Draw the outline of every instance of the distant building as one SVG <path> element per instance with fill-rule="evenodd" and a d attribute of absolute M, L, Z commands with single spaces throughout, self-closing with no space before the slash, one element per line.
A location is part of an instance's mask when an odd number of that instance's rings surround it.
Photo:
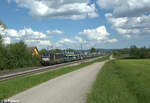
<path fill-rule="evenodd" d="M 32 53 L 33 56 L 39 56 L 39 52 L 36 46 L 32 47 L 27 47 L 27 50 Z"/>

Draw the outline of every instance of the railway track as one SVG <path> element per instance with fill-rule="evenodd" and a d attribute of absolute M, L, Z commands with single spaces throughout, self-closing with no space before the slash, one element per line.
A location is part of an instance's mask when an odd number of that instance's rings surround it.
<path fill-rule="evenodd" d="M 16 73 L 12 73 L 1 75 L 0 76 L 0 81 L 4 81 L 10 79 L 18 77 L 22 77 L 28 75 L 39 73 L 48 71 L 54 69 L 66 66 L 71 65 L 77 63 L 88 62 L 93 60 L 99 58 L 98 56 L 97 58 L 93 58 L 84 60 L 74 61 L 73 62 L 63 63 L 55 65 L 47 66 L 45 67 L 41 67 L 29 70 L 17 72 Z"/>

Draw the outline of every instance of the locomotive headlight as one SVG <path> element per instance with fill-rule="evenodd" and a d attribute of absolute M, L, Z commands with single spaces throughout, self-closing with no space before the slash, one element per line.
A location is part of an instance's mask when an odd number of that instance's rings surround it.
<path fill-rule="evenodd" d="M 42 58 L 43 61 L 50 61 L 50 59 L 48 58 Z"/>

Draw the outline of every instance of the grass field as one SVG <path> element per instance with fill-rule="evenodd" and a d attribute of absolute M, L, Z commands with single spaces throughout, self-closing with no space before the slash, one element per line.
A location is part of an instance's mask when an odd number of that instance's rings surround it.
<path fill-rule="evenodd" d="M 88 95 L 88 97 L 87 102 L 90 103 L 150 103 L 150 60 L 146 59 L 144 60 L 117 60 L 111 61 L 104 65 L 103 69 L 101 71 L 98 75 L 94 85 L 93 84 L 93 88 Z"/>
<path fill-rule="evenodd" d="M 118 55 L 114 55 L 113 57 L 117 59 L 122 59 L 130 57 L 130 55 L 128 54 L 122 54 Z"/>
<path fill-rule="evenodd" d="M 7 98 L 13 95 L 25 90 L 37 85 L 41 83 L 49 80 L 56 77 L 73 71 L 89 65 L 95 62 L 98 62 L 103 61 L 107 59 L 108 59 L 108 55 L 107 57 L 101 58 L 98 59 L 90 62 L 84 63 L 81 64 L 76 66 L 66 67 L 61 69 L 55 70 L 48 72 L 37 75 L 28 76 L 24 77 L 20 77 L 15 79 L 11 79 L 6 81 L 0 82 L 0 100 L 6 98 Z"/>

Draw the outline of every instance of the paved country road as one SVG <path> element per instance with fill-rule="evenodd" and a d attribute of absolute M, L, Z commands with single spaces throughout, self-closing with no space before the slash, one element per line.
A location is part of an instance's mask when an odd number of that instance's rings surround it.
<path fill-rule="evenodd" d="M 32 88 L 25 91 L 10 98 L 11 99 L 20 101 L 20 103 L 85 103 L 86 99 L 86 95 L 91 88 L 94 81 L 95 81 L 96 77 L 97 74 L 105 62 L 98 62 L 100 63 L 95 63 L 89 66 L 85 67 L 81 69 L 58 77 L 54 79 L 48 81 Z"/>

